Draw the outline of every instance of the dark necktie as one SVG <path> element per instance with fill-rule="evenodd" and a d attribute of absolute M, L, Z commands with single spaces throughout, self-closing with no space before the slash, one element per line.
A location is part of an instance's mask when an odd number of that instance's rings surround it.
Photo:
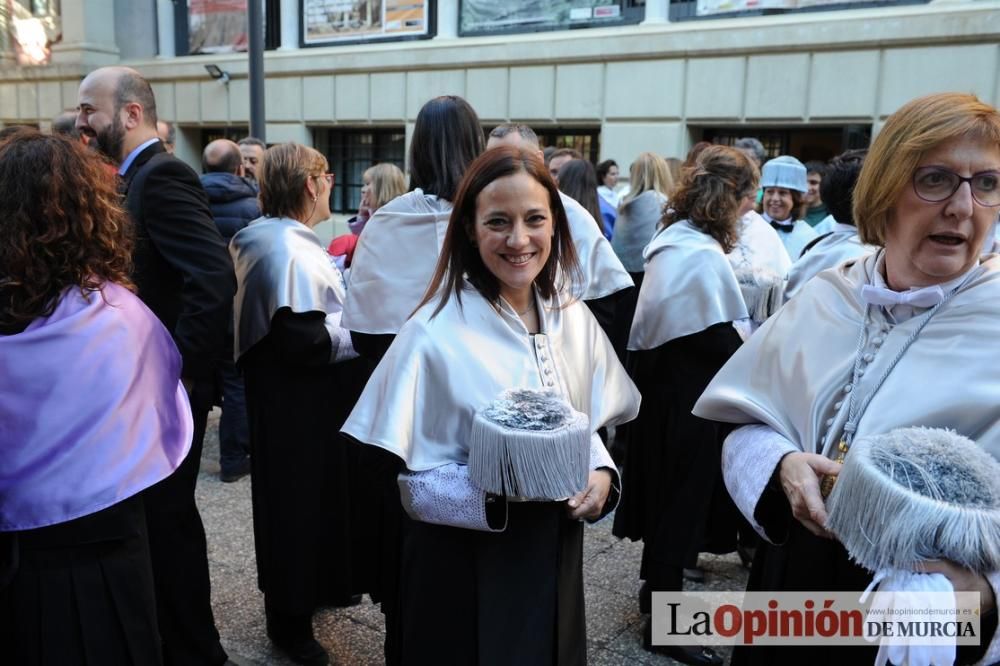
<path fill-rule="evenodd" d="M 794 230 L 794 222 L 787 223 L 783 223 L 772 220 L 770 223 L 773 228 L 779 232 L 790 233 Z"/>

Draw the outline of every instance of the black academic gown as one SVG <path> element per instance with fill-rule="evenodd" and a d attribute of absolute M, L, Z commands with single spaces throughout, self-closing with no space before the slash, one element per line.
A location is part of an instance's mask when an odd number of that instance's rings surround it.
<path fill-rule="evenodd" d="M 673 339 L 653 350 L 629 352 L 628 368 L 643 397 L 638 417 L 628 428 L 621 503 L 617 510 L 613 532 L 618 537 L 645 541 L 640 575 L 656 591 L 680 590 L 681 569 L 701 551 L 724 552 L 734 551 L 739 516 L 725 489 L 721 474 L 721 448 L 728 426 L 696 417 L 690 411 L 710 380 L 742 343 L 731 323 L 723 322 L 693 334 Z"/>
<path fill-rule="evenodd" d="M 351 595 L 366 591 L 365 569 L 358 549 L 364 542 L 352 537 L 352 519 L 358 518 L 352 496 L 351 460 L 352 450 L 338 432 L 364 386 L 366 360 L 359 359 L 330 365 L 331 345 L 321 312 L 295 313 L 283 307 L 273 316 L 269 333 L 242 356 L 239 363 L 245 376 L 251 447 L 253 520 L 259 585 L 269 611 L 290 615 L 309 615 L 319 606 L 348 604 Z"/>

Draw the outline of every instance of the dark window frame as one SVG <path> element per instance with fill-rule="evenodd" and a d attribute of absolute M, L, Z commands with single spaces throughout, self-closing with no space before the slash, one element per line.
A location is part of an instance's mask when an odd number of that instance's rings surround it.
<path fill-rule="evenodd" d="M 561 125 L 557 126 L 532 126 L 539 139 L 540 147 L 545 148 L 551 146 L 559 148 L 567 147 L 579 150 L 585 159 L 596 165 L 600 154 L 601 130 L 599 126 L 585 126 L 577 127 Z M 567 142 L 565 139 L 570 137 L 579 137 L 584 139 L 585 147 L 580 146 L 577 141 Z"/>
<path fill-rule="evenodd" d="M 218 57 L 231 55 L 229 53 L 189 53 L 189 6 L 187 0 L 174 0 L 174 31 L 175 53 L 177 57 L 184 56 Z M 264 14 L 265 22 L 265 36 L 264 45 L 265 51 L 275 50 L 280 47 L 281 32 L 280 19 L 280 0 L 265 0 Z M 234 51 L 231 53 L 247 53 L 244 51 Z"/>
<path fill-rule="evenodd" d="M 388 126 L 312 126 L 313 146 L 325 156 L 329 163 L 330 169 L 335 175 L 335 183 L 331 195 L 331 212 L 343 214 L 355 214 L 360 201 L 361 175 L 364 170 L 378 162 L 391 162 L 406 173 L 406 142 L 405 127 L 396 125 Z M 362 143 L 352 143 L 351 138 L 367 135 L 371 135 L 371 157 L 352 156 L 349 151 Z M 348 165 L 352 163 L 366 164 L 363 169 L 351 170 Z M 352 176 L 357 172 L 357 182 Z"/>

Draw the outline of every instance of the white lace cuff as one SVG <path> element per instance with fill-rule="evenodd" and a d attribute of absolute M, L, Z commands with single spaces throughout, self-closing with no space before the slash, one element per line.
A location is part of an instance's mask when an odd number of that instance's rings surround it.
<path fill-rule="evenodd" d="M 349 331 L 343 328 L 341 324 L 342 312 L 336 312 L 326 314 L 324 324 L 331 339 L 331 350 L 330 363 L 336 363 L 356 358 L 360 355 L 354 350 Z"/>
<path fill-rule="evenodd" d="M 411 518 L 418 521 L 481 531 L 500 532 L 506 528 L 506 509 L 504 513 L 503 525 L 497 529 L 490 527 L 486 509 L 488 500 L 505 503 L 505 497 L 490 497 L 471 483 L 467 466 L 453 463 L 425 471 L 401 473 L 398 478 L 402 507 Z"/>
<path fill-rule="evenodd" d="M 1000 662 L 1000 627 L 998 627 L 983 657 L 980 661 L 976 662 L 976 666 L 983 666 Z M 996 602 L 1000 607 L 1000 572 L 993 572 L 987 575 L 990 584 L 994 591 Z"/>
<path fill-rule="evenodd" d="M 722 455 L 722 469 L 726 487 L 739 510 L 762 537 L 770 541 L 764 529 L 754 518 L 755 510 L 776 467 L 785 454 L 799 450 L 792 442 L 767 425 L 755 424 L 736 428 L 725 440 Z"/>

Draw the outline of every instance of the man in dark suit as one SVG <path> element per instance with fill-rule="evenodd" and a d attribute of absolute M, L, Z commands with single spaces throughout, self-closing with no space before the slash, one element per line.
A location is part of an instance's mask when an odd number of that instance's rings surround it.
<path fill-rule="evenodd" d="M 235 279 L 227 248 L 214 224 L 205 192 L 195 171 L 166 152 L 157 135 L 155 99 L 150 85 L 137 71 L 122 67 L 105 67 L 90 73 L 80 84 L 76 128 L 119 167 L 125 203 L 137 230 L 134 277 L 141 298 L 172 334 L 183 358 L 182 380 L 190 396 L 195 426 L 191 451 L 175 473 L 146 492 L 144 497 L 157 601 L 157 608 L 165 665 L 217 666 L 227 661 L 212 614 L 205 534 L 194 496 L 208 411 L 212 405 L 215 362 L 222 352 L 227 317 L 235 290 Z"/>

